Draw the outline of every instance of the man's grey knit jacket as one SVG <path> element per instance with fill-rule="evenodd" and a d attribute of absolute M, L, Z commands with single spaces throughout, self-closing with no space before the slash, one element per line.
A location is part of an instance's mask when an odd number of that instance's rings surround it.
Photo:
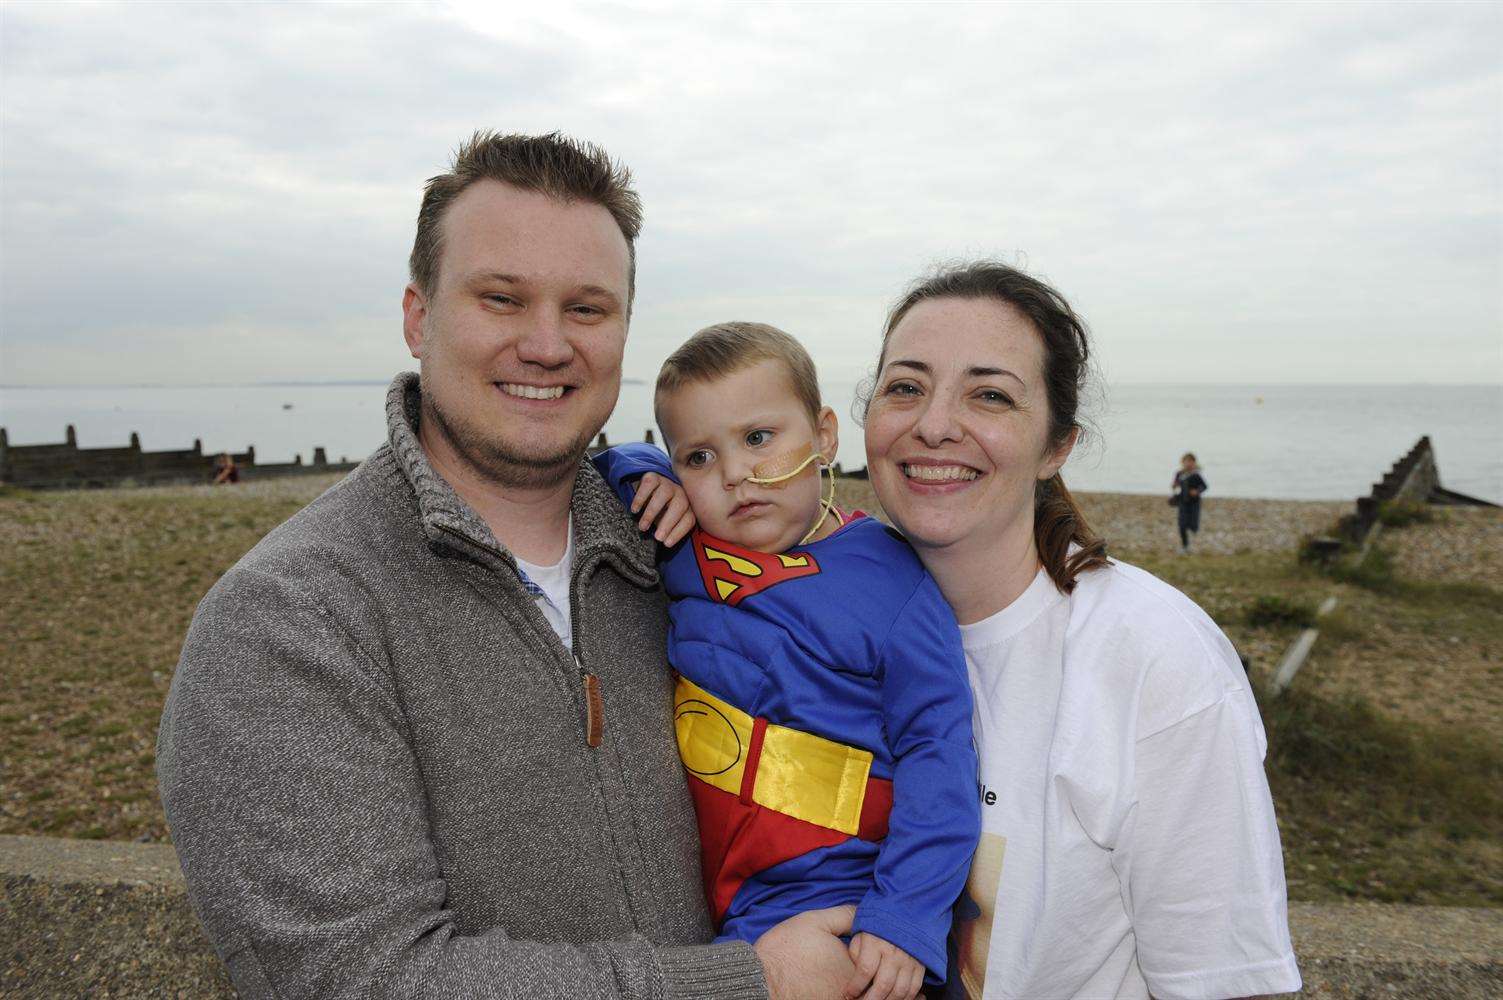
<path fill-rule="evenodd" d="M 217 583 L 198 608 L 168 697 L 157 750 L 162 799 L 195 908 L 241 995 L 252 998 L 435 997 L 763 997 L 767 992 L 755 953 L 744 943 L 713 945 L 702 892 L 695 822 L 672 738 L 671 681 L 665 654 L 666 608 L 649 549 L 587 461 L 581 465 L 572 498 L 576 551 L 572 580 L 575 661 L 521 584 L 513 558 L 429 465 L 415 437 L 420 400 L 416 375 L 399 376 L 388 395 L 389 441 L 352 474 L 265 538 Z M 585 674 L 596 676 L 603 699 L 603 739 L 590 747 Z"/>

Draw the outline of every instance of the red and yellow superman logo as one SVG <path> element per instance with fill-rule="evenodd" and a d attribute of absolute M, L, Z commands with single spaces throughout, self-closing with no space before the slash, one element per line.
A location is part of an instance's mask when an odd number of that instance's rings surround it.
<path fill-rule="evenodd" d="M 697 530 L 692 535 L 692 545 L 707 595 L 714 600 L 734 606 L 749 596 L 786 581 L 818 574 L 821 570 L 813 555 L 807 552 L 792 554 L 765 553 L 747 549 L 718 539 Z"/>

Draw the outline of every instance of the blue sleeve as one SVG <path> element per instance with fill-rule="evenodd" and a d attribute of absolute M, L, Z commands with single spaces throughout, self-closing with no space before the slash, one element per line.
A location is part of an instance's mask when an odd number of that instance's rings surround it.
<path fill-rule="evenodd" d="M 980 809 L 977 787 L 978 762 L 972 736 L 972 697 L 958 626 L 932 578 L 926 575 L 897 617 L 882 651 L 882 693 L 885 729 L 894 761 L 893 802 L 887 835 L 880 848 L 873 887 L 859 904 L 852 932 L 870 933 L 898 946 L 927 967 L 929 984 L 943 982 L 952 909 L 964 886 L 980 833 Z"/>
<path fill-rule="evenodd" d="M 624 506 L 629 507 L 636 490 L 636 482 L 647 472 L 657 473 L 677 482 L 667 455 L 655 446 L 644 443 L 632 443 L 605 449 L 592 457 L 593 464 Z"/>

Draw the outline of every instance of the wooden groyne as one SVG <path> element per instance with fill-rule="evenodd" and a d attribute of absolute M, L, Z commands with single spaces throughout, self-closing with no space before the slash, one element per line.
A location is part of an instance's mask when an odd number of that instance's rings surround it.
<path fill-rule="evenodd" d="M 1344 524 L 1350 540 L 1359 544 L 1367 541 L 1380 521 L 1380 510 L 1385 503 L 1424 503 L 1441 505 L 1497 507 L 1494 503 L 1444 488 L 1440 482 L 1437 462 L 1430 439 L 1426 434 L 1372 487 L 1368 496 L 1357 499 L 1355 516 Z"/>
<path fill-rule="evenodd" d="M 242 480 L 299 474 L 346 471 L 358 465 L 342 457 L 339 462 L 329 462 L 323 447 L 314 447 L 312 463 L 304 464 L 300 453 L 289 463 L 257 463 L 254 445 L 242 452 L 204 451 L 201 439 L 195 439 L 192 449 L 157 451 L 143 451 L 138 433 L 132 432 L 127 446 L 110 448 L 79 448 L 75 427 L 69 424 L 62 443 L 18 446 L 10 446 L 6 429 L 0 427 L 0 483 L 31 489 L 68 489 L 212 482 L 222 455 L 229 454 Z"/>
<path fill-rule="evenodd" d="M 1430 439 L 1427 434 L 1398 460 L 1366 496 L 1357 498 L 1355 512 L 1338 521 L 1334 536 L 1308 539 L 1309 553 L 1319 562 L 1328 566 L 1345 559 L 1360 563 L 1382 530 L 1382 512 L 1385 505 L 1398 504 L 1499 507 L 1494 503 L 1444 488 L 1440 483 L 1438 467 Z M 1286 691 L 1310 654 L 1319 635 L 1318 627 L 1305 628 L 1281 659 L 1270 687 L 1276 697 Z M 1330 614 L 1337 607 L 1337 596 L 1329 595 L 1317 611 L 1317 620 Z"/>
<path fill-rule="evenodd" d="M 231 458 L 241 479 L 349 471 L 359 465 L 342 456 L 338 462 L 328 462 L 324 447 L 314 447 L 312 462 L 305 464 L 300 453 L 289 463 L 257 463 L 254 444 L 241 451 L 205 451 L 199 438 L 189 450 L 143 451 L 138 433 L 131 432 L 128 446 L 109 448 L 79 448 L 75 426 L 68 425 L 62 443 L 10 446 L 6 429 L 0 426 L 0 484 L 32 489 L 62 489 L 101 488 L 212 482 L 224 454 Z M 610 446 L 603 432 L 587 450 L 592 455 Z M 654 432 L 647 428 L 643 440 L 654 444 Z"/>

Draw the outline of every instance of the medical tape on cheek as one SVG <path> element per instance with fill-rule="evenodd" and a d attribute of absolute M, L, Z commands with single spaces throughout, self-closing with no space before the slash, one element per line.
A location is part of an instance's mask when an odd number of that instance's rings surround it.
<path fill-rule="evenodd" d="M 782 488 L 791 480 L 803 472 L 811 462 L 824 460 L 823 454 L 815 450 L 812 443 L 806 447 L 790 451 L 753 466 L 751 473 L 744 481 L 765 487 Z"/>

